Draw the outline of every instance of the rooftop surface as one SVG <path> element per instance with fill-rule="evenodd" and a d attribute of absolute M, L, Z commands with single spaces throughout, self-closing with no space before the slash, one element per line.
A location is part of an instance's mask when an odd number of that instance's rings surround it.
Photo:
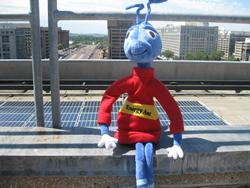
<path fill-rule="evenodd" d="M 2 169 L 0 173 L 3 176 L 110 176 L 134 176 L 135 170 L 134 156 L 135 152 L 133 145 L 124 145 L 118 144 L 117 148 L 108 150 L 104 148 L 98 148 L 97 144 L 101 137 L 99 127 L 66 127 L 59 129 L 52 128 L 22 127 L 0 127 L 0 156 Z M 155 151 L 154 162 L 154 171 L 156 175 L 183 174 L 226 172 L 245 171 L 250 171 L 250 100 L 250 95 L 227 95 L 223 96 L 219 95 L 174 95 L 176 101 L 197 101 L 205 106 L 230 125 L 219 126 L 185 126 L 185 132 L 183 135 L 183 149 L 185 154 L 184 158 L 175 160 L 167 158 L 166 148 L 172 146 L 172 136 L 167 128 L 163 126 L 163 132 L 159 141 L 154 147 Z M 61 96 L 61 101 L 101 101 L 101 96 L 88 95 L 76 96 L 68 94 L 67 96 Z M 33 96 L 17 96 L 11 97 L 5 96 L 1 96 L 0 101 L 34 101 Z M 44 96 L 44 102 L 52 101 L 50 96 Z M 110 134 L 114 134 L 116 127 L 110 127 Z"/>
<path fill-rule="evenodd" d="M 232 125 L 250 125 L 250 93 L 243 91 L 248 95 L 220 95 L 221 93 L 230 94 L 234 94 L 234 91 L 216 91 L 214 95 L 205 95 L 201 92 L 195 91 L 195 95 L 190 94 L 186 95 L 174 95 L 175 101 L 198 101 L 202 103 L 212 111 Z M 90 94 L 93 93 L 101 93 L 104 91 L 90 91 L 88 95 L 84 95 L 84 91 L 73 91 L 70 93 L 72 91 L 61 91 L 62 94 L 68 94 L 64 96 L 61 95 L 60 101 L 101 101 L 101 97 Z M 0 96 L 0 101 L 35 101 L 33 96 L 18 95 L 11 97 L 7 96 Z M 51 101 L 51 96 L 44 96 L 44 102 Z M 20 91 L 5 91 L 5 93 L 17 93 Z M 74 93 L 82 93 L 82 96 L 74 95 Z M 31 94 L 34 91 L 30 91 Z M 189 93 L 191 92 L 193 91 L 189 91 Z M 1 93 L 4 94 L 4 92 Z M 207 94 L 209 93 L 204 93 Z"/>

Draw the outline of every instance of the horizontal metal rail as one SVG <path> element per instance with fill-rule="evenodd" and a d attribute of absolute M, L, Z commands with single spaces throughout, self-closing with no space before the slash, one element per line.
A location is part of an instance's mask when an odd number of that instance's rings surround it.
<path fill-rule="evenodd" d="M 185 80 L 179 81 L 174 81 L 174 82 L 170 80 L 166 81 L 167 80 L 162 80 L 162 83 L 170 90 L 180 91 L 183 90 L 235 90 L 236 92 L 240 92 L 243 90 L 250 90 L 250 81 L 244 81 L 246 80 L 240 81 L 183 81 Z M 92 80 L 93 81 L 82 80 L 74 81 L 70 80 L 66 80 L 64 81 L 60 81 L 60 90 L 87 90 L 85 91 L 94 90 L 105 90 L 115 81 L 108 80 L 98 81 L 97 79 L 96 81 Z M 0 84 L 0 90 L 33 90 L 33 85 L 32 81 L 28 81 L 16 82 L 5 81 L 5 82 L 1 81 Z M 48 91 L 52 90 L 51 89 L 50 82 L 48 81 L 43 81 L 43 90 Z"/>
<path fill-rule="evenodd" d="M 164 85 L 170 90 L 175 90 L 179 91 L 184 90 L 234 90 L 238 92 L 244 90 L 250 90 L 250 85 Z M 70 85 L 60 85 L 60 90 L 105 90 L 111 85 L 104 85 L 106 84 L 100 85 L 74 85 L 68 84 Z M 24 85 L 12 84 L 14 85 L 2 85 L 0 86 L 0 90 L 33 90 L 33 86 L 32 84 Z M 52 90 L 51 89 L 51 86 L 49 85 L 43 85 L 43 90 L 48 91 Z"/>
<path fill-rule="evenodd" d="M 166 85 L 250 85 L 250 80 L 185 80 L 172 80 L 160 79 L 161 82 Z M 117 80 L 113 79 L 60 79 L 60 85 L 70 84 L 75 85 L 101 85 L 105 84 L 110 85 L 115 81 Z M 33 84 L 33 80 L 31 79 L 0 79 L 0 85 L 17 84 Z M 51 80 L 47 79 L 43 79 L 42 82 L 44 84 L 49 84 Z"/>
<path fill-rule="evenodd" d="M 30 14 L 0 14 L 0 21 L 30 21 Z"/>
<path fill-rule="evenodd" d="M 150 18 L 150 20 L 157 21 L 183 21 L 206 22 L 212 22 L 235 23 L 242 23 L 249 24 L 250 22 L 250 16 L 236 15 L 220 15 L 198 14 L 190 14 L 166 13 L 151 13 Z M 110 12 L 106 13 L 96 12 L 91 12 L 77 13 L 69 11 L 57 11 L 54 13 L 57 20 L 57 21 L 62 20 L 116 20 L 120 19 L 127 20 L 135 19 L 135 15 L 134 13 L 126 12 Z M 28 14 L 0 14 L 0 21 L 29 21 L 30 19 L 30 15 Z M 144 19 L 145 18 L 145 14 L 140 14 L 140 19 Z"/>
<path fill-rule="evenodd" d="M 170 90 L 170 92 L 173 96 L 176 95 L 192 95 L 196 96 L 203 95 L 210 96 L 208 95 L 215 96 L 250 96 L 250 93 L 239 93 L 221 92 L 208 92 L 210 91 L 202 92 L 171 92 Z M 60 96 L 68 97 L 75 96 L 101 96 L 105 93 L 103 92 L 94 92 L 90 91 L 92 92 L 85 92 L 81 93 L 75 92 L 69 93 L 71 92 L 64 92 L 60 93 Z M 29 93 L 23 92 L 25 93 L 0 93 L 0 96 L 6 96 L 10 97 L 19 96 L 34 96 L 34 93 Z M 51 96 L 51 93 L 47 92 L 49 93 L 43 93 L 43 96 Z M 126 99 L 127 95 L 126 94 L 122 94 L 124 95 L 120 97 L 125 97 Z"/>
<path fill-rule="evenodd" d="M 198 14 L 190 14 L 166 13 L 151 13 L 150 16 L 149 20 L 158 21 L 183 21 L 204 22 L 213 22 L 234 23 L 242 23 L 249 24 L 250 22 L 250 16 L 236 15 L 220 15 Z M 54 14 L 57 21 L 62 20 L 120 20 L 128 20 L 135 19 L 135 13 L 127 12 L 126 11 L 122 12 L 106 12 L 108 13 L 100 12 L 91 12 L 77 13 L 69 11 L 56 11 Z M 144 19 L 145 18 L 145 14 L 140 14 L 140 19 Z"/>

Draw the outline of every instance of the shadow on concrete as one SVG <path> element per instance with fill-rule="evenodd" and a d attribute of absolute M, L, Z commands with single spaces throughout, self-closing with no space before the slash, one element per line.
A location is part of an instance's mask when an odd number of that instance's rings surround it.
<path fill-rule="evenodd" d="M 190 134 L 188 135 L 193 134 L 231 134 L 229 133 L 235 134 L 235 133 L 239 134 L 244 133 L 242 134 L 250 133 L 250 130 L 226 130 L 222 129 L 224 130 L 200 130 L 196 129 L 198 130 L 188 130 L 183 133 L 184 134 Z"/>
<path fill-rule="evenodd" d="M 21 129 L 20 127 L 18 132 L 15 128 L 12 132 L 12 130 L 1 131 L 0 134 L 0 136 L 4 136 L 21 135 L 27 135 L 31 136 L 40 135 L 88 135 L 92 134 L 96 135 L 100 135 L 100 130 L 97 126 L 97 128 L 77 127 L 70 128 L 65 127 L 61 128 L 27 128 Z M 111 135 L 113 133 L 114 135 L 115 131 L 110 131 Z"/>
<path fill-rule="evenodd" d="M 94 128 L 80 127 L 75 127 L 73 128 L 62 128 L 58 129 L 52 128 L 26 128 L 18 129 L 18 132 L 16 128 L 10 129 L 1 129 L 0 136 L 13 136 L 13 139 L 16 136 L 22 136 L 26 143 L 24 144 L 19 144 L 19 141 L 15 142 L 15 139 L 13 140 L 14 142 L 4 141 L 0 144 L 0 148 L 13 149 L 17 148 L 21 149 L 50 148 L 50 149 L 63 148 L 67 149 L 74 148 L 98 148 L 97 144 L 99 140 L 98 135 L 100 138 L 100 130 L 98 127 Z M 231 129 L 233 130 L 188 130 L 184 132 L 183 141 L 183 152 L 193 153 L 216 152 L 219 148 L 223 146 L 228 150 L 229 148 L 236 151 L 238 146 L 248 147 L 250 144 L 249 139 L 245 140 L 239 139 L 234 139 L 230 136 L 233 134 L 237 135 L 237 138 L 241 138 L 241 134 L 248 134 L 250 130 Z M 171 134 L 168 130 L 163 130 L 162 134 L 158 142 L 154 146 L 154 152 L 161 150 L 160 154 L 161 153 L 166 154 L 164 148 L 172 147 L 173 141 Z M 132 150 L 135 150 L 135 144 L 129 144 L 128 145 L 122 144 L 118 144 L 116 148 L 113 151 L 113 155 L 122 155 L 127 153 Z M 63 139 L 58 140 L 57 143 L 50 143 L 50 139 L 47 139 L 46 143 L 33 143 L 38 139 L 35 137 L 30 138 L 29 136 L 46 136 L 66 136 L 67 139 L 63 140 Z M 82 143 L 74 143 L 74 135 L 83 135 Z M 210 141 L 219 139 L 226 133 L 230 135 L 226 141 Z M 110 135 L 113 136 L 117 127 L 110 127 Z M 191 135 L 193 136 L 185 139 L 185 135 Z M 89 142 L 91 143 L 84 143 L 84 141 Z M 42 138 L 46 140 L 46 137 Z"/>

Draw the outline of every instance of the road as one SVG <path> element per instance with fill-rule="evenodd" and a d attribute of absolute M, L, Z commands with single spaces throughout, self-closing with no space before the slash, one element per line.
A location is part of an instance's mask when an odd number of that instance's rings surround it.
<path fill-rule="evenodd" d="M 93 53 L 93 54 L 90 59 L 101 59 L 99 58 L 100 56 L 100 51 L 101 53 L 100 49 L 95 49 L 97 45 L 86 45 L 85 47 L 75 50 L 71 52 L 72 51 L 64 52 L 66 53 L 70 53 L 69 55 L 64 58 L 65 59 L 88 59 L 91 53 Z"/>

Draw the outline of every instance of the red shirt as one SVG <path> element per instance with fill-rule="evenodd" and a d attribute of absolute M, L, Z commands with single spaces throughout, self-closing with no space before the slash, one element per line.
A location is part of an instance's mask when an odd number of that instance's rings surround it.
<path fill-rule="evenodd" d="M 106 91 L 103 97 L 98 114 L 98 119 L 97 123 L 99 124 L 103 123 L 104 124 L 111 125 L 111 116 L 112 106 L 115 101 L 124 93 L 128 93 L 128 102 L 135 103 L 147 105 L 154 105 L 154 97 L 158 100 L 161 105 L 166 112 L 171 122 L 170 125 L 170 130 L 171 134 L 179 133 L 184 132 L 183 119 L 179 108 L 176 102 L 166 87 L 157 79 L 154 76 L 155 68 L 147 69 L 141 69 L 134 66 L 132 75 L 122 78 L 113 83 Z M 128 114 L 119 112 L 117 116 L 118 131 L 115 135 L 116 138 L 118 138 L 118 143 L 127 144 L 135 143 L 140 142 L 152 142 L 156 143 L 160 137 L 161 133 L 161 126 L 159 118 L 155 120 L 149 119 Z"/>

